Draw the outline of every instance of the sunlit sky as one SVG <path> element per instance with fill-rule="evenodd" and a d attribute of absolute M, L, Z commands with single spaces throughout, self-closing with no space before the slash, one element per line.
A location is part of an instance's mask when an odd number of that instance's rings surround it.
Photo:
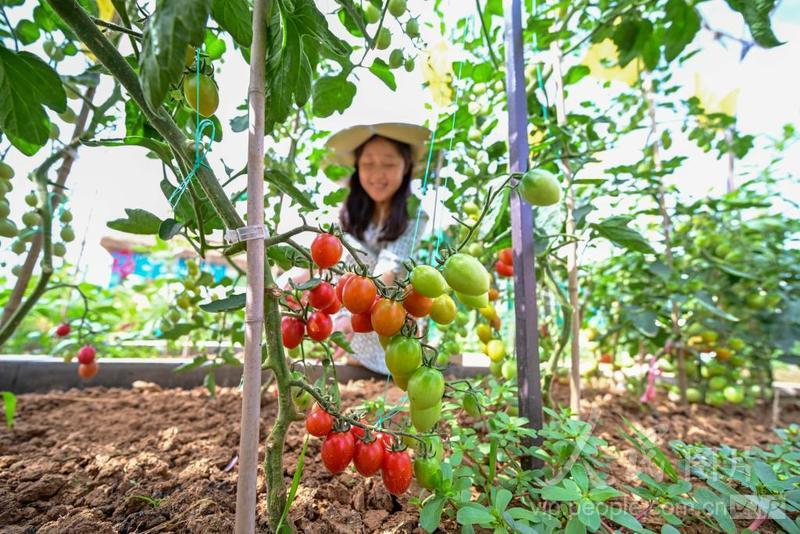
<path fill-rule="evenodd" d="M 740 89 L 737 120 L 740 131 L 761 136 L 777 136 L 785 123 L 797 124 L 800 117 L 800 77 L 796 61 L 800 54 L 800 2 L 782 2 L 773 19 L 774 31 L 785 44 L 770 50 L 755 48 L 740 62 L 738 45 L 730 43 L 725 47 L 704 31 L 699 43 L 702 50 L 675 73 L 675 81 L 687 88 L 685 96 L 693 91 L 695 73 L 700 72 L 707 89 L 721 97 L 736 87 Z M 161 217 L 170 216 L 169 205 L 160 191 L 161 168 L 157 160 L 146 158 L 142 148 L 105 149 L 82 147 L 68 182 L 77 239 L 68 246 L 67 259 L 72 263 L 78 261 L 82 240 L 87 242 L 79 263 L 88 281 L 104 284 L 109 280 L 111 257 L 98 243 L 104 235 L 120 235 L 104 226 L 107 221 L 124 216 L 124 208 L 143 208 Z M 429 92 L 422 86 L 419 68 L 411 73 L 395 70 L 398 88 L 394 93 L 366 70 L 359 71 L 358 90 L 353 106 L 344 114 L 316 120 L 321 129 L 334 130 L 353 124 L 390 121 L 424 123 L 436 115 L 424 105 L 431 101 Z M 222 173 L 221 159 L 230 167 L 241 168 L 246 159 L 247 145 L 246 132 L 232 133 L 227 120 L 238 115 L 247 90 L 248 67 L 229 42 L 229 52 L 216 73 L 221 99 L 217 115 L 222 119 L 225 140 L 214 144 L 209 159 L 217 172 Z M 721 193 L 724 189 L 728 163 L 701 152 L 685 139 L 677 138 L 667 155 L 683 154 L 689 158 L 673 179 L 682 194 L 688 197 Z M 729 9 L 722 0 L 713 0 L 702 6 L 702 12 L 713 27 L 746 38 L 747 33 L 740 16 Z M 567 109 L 586 99 L 607 98 L 597 81 L 586 78 L 573 88 L 567 103 Z M 27 158 L 12 150 L 7 159 L 21 176 L 26 175 L 47 154 L 47 147 L 33 158 Z M 628 162 L 638 159 L 643 142 L 633 140 L 615 152 L 613 159 Z M 10 197 L 14 219 L 19 219 L 26 189 L 23 181 L 17 179 Z M 471 16 L 472 3 L 453 1 L 442 3 L 451 16 Z M 794 147 L 787 155 L 784 165 L 786 169 L 800 170 L 800 147 Z M 9 270 L 19 259 L 10 253 L 4 238 L 0 258 Z M 430 13 L 431 1 L 409 0 L 409 8 L 416 13 Z M 423 24 L 423 38 L 430 43 L 439 40 L 438 23 L 429 27 Z M 75 74 L 85 68 L 85 59 L 72 59 L 64 67 Z M 756 166 L 770 156 L 755 150 L 745 163 Z M 297 219 L 284 212 L 280 228 L 292 227 Z M 784 193 L 800 202 L 800 187 L 796 184 Z M 505 133 L 505 111 L 497 110 L 501 125 L 496 131 L 499 136 Z M 107 79 L 102 85 L 98 102 L 111 89 Z M 122 137 L 124 130 L 103 132 L 102 137 Z M 581 60 L 581 55 L 564 59 L 567 67 Z M 63 133 L 71 132 L 71 125 L 59 124 Z M 336 17 L 330 17 L 331 25 L 339 25 Z M 743 163 L 738 171 L 749 172 Z M 330 182 L 325 190 L 338 187 Z M 459 53 L 455 42 L 453 54 Z"/>

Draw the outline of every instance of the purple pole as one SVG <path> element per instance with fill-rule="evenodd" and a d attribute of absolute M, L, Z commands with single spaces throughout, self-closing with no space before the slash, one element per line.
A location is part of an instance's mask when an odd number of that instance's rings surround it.
<path fill-rule="evenodd" d="M 520 416 L 529 419 L 529 428 L 539 431 L 543 424 L 542 401 L 538 339 L 538 313 L 536 303 L 536 283 L 532 207 L 527 203 L 522 201 L 517 193 L 512 193 L 510 200 L 514 270 L 515 318 L 516 323 L 515 342 L 518 377 L 518 399 Z M 507 70 L 506 81 L 509 137 L 509 171 L 523 173 L 528 169 L 529 151 L 527 131 L 528 116 L 524 74 L 524 64 L 520 0 L 504 0 L 505 26 L 505 45 Z M 532 457 L 523 458 L 523 466 L 529 468 L 538 466 L 542 462 Z M 529 445 L 541 444 L 541 438 L 537 437 Z"/>

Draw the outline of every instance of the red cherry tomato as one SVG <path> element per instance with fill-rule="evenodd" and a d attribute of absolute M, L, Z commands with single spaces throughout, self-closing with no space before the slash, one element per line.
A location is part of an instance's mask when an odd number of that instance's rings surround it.
<path fill-rule="evenodd" d="M 369 477 L 376 473 L 381 467 L 384 454 L 384 445 L 382 440 L 376 439 L 368 443 L 358 438 L 355 443 L 353 462 L 356 469 L 362 476 Z"/>
<path fill-rule="evenodd" d="M 369 312 L 365 312 L 367 313 L 352 314 L 351 319 L 351 325 L 354 332 L 361 333 L 366 333 L 372 331 L 371 316 Z"/>
<path fill-rule="evenodd" d="M 335 301 L 337 297 L 334 287 L 330 283 L 323 281 L 308 292 L 308 300 L 312 307 L 322 310 L 332 305 Z"/>
<path fill-rule="evenodd" d="M 343 472 L 352 461 L 355 447 L 354 437 L 349 430 L 344 432 L 332 432 L 328 435 L 323 443 L 321 453 L 323 464 L 331 473 L 336 474 Z"/>
<path fill-rule="evenodd" d="M 372 306 L 375 297 L 377 293 L 377 289 L 373 281 L 366 277 L 357 276 L 350 279 L 347 283 L 343 291 L 343 296 L 342 303 L 352 314 L 368 312 Z"/>
<path fill-rule="evenodd" d="M 287 305 L 293 310 L 300 310 L 301 308 L 300 304 L 298 302 L 293 296 L 290 295 L 286 297 L 286 299 Z"/>
<path fill-rule="evenodd" d="M 382 464 L 382 479 L 387 490 L 391 493 L 398 496 L 404 493 L 409 488 L 412 477 L 412 463 L 406 451 L 394 451 L 388 450 L 384 452 Z"/>
<path fill-rule="evenodd" d="M 318 437 L 322 437 L 326 436 L 331 432 L 333 425 L 333 417 L 329 414 L 317 404 L 309 413 L 306 419 L 305 424 L 307 432 L 312 435 Z"/>
<path fill-rule="evenodd" d="M 312 339 L 316 341 L 322 341 L 328 338 L 332 331 L 333 327 L 333 323 L 329 315 L 321 311 L 316 311 L 309 315 L 306 327 L 306 334 Z"/>
<path fill-rule="evenodd" d="M 313 261 L 321 268 L 328 268 L 333 266 L 338 263 L 342 255 L 342 245 L 339 239 L 335 236 L 331 234 L 319 234 L 314 240 L 311 245 L 310 250 Z"/>
<path fill-rule="evenodd" d="M 81 364 L 91 364 L 94 360 L 96 355 L 96 351 L 93 346 L 89 345 L 85 345 L 79 349 L 77 356 L 78 362 Z"/>
<path fill-rule="evenodd" d="M 71 330 L 71 328 L 70 324 L 66 323 L 62 323 L 57 327 L 55 331 L 55 335 L 59 337 L 64 337 L 70 334 Z"/>
<path fill-rule="evenodd" d="M 283 316 L 281 323 L 281 334 L 283 346 L 288 349 L 293 349 L 301 344 L 305 331 L 305 325 L 301 319 L 293 316 Z"/>
<path fill-rule="evenodd" d="M 80 377 L 84 379 L 88 379 L 96 375 L 98 371 L 98 364 L 94 360 L 88 363 L 80 363 L 78 367 L 78 373 Z"/>
<path fill-rule="evenodd" d="M 424 296 L 418 293 L 412 288 L 410 288 L 406 295 L 405 299 L 403 301 L 403 306 L 409 314 L 415 317 L 424 317 L 429 313 L 433 303 L 433 299 Z"/>
<path fill-rule="evenodd" d="M 324 312 L 329 315 L 332 315 L 338 312 L 341 308 L 341 303 L 339 299 L 335 298 L 334 302 L 330 305 L 322 310 Z"/>
<path fill-rule="evenodd" d="M 366 432 L 363 428 L 353 425 L 351 427 L 351 432 L 356 440 L 361 439 L 365 437 Z M 364 422 L 363 419 L 362 422 Z"/>
<path fill-rule="evenodd" d="M 348 281 L 355 276 L 353 273 L 346 273 L 341 276 L 336 284 L 336 295 L 340 302 L 343 301 L 343 291 Z"/>
<path fill-rule="evenodd" d="M 509 266 L 513 266 L 513 254 L 511 248 L 505 248 L 500 250 L 498 256 L 499 260 Z"/>
<path fill-rule="evenodd" d="M 382 442 L 384 449 L 391 448 L 394 439 L 392 435 L 387 433 L 381 432 L 376 432 L 375 435 L 376 440 L 378 440 Z"/>
<path fill-rule="evenodd" d="M 399 332 L 403 325 L 406 316 L 406 312 L 403 306 L 400 302 L 384 298 L 375 303 L 370 313 L 372 327 L 378 334 L 388 337 L 393 336 Z"/>
<path fill-rule="evenodd" d="M 503 277 L 509 277 L 514 275 L 514 271 L 512 266 L 502 262 L 502 261 L 498 260 L 495 265 L 496 270 L 498 274 Z"/>

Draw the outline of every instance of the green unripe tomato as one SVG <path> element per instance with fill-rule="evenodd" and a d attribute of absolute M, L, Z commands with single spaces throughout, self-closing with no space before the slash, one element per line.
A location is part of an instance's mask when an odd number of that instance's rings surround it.
<path fill-rule="evenodd" d="M 407 72 L 411 72 L 413 71 L 415 67 L 415 63 L 414 59 L 409 57 L 405 60 L 404 67 L 406 71 Z"/>
<path fill-rule="evenodd" d="M 75 239 L 75 235 L 73 229 L 69 226 L 64 226 L 60 232 L 60 237 L 65 243 L 69 243 Z"/>
<path fill-rule="evenodd" d="M 412 18 L 406 23 L 405 30 L 409 38 L 415 38 L 420 36 L 419 27 L 419 23 L 416 18 Z"/>
<path fill-rule="evenodd" d="M 176 308 L 171 308 L 167 316 L 169 320 L 173 322 L 173 323 L 177 323 L 181 318 L 181 312 Z"/>
<path fill-rule="evenodd" d="M 466 393 L 462 402 L 462 407 L 467 414 L 473 417 L 478 417 L 480 414 L 480 403 L 477 395 L 473 392 Z"/>
<path fill-rule="evenodd" d="M 52 251 L 53 255 L 57 256 L 58 257 L 64 257 L 66 254 L 66 247 L 64 243 L 60 242 L 57 242 L 53 244 Z"/>
<path fill-rule="evenodd" d="M 389 64 L 391 68 L 395 69 L 400 67 L 403 65 L 404 59 L 402 50 L 398 49 L 394 49 L 391 53 L 389 59 Z"/>
<path fill-rule="evenodd" d="M 0 199 L 0 219 L 4 219 L 7 218 L 10 213 L 10 208 L 9 204 L 6 200 L 2 199 Z"/>
<path fill-rule="evenodd" d="M 742 387 L 736 386 L 728 386 L 723 390 L 723 394 L 725 398 L 729 403 L 734 404 L 739 404 L 743 401 L 745 397 L 745 393 Z"/>
<path fill-rule="evenodd" d="M 500 378 L 502 375 L 502 369 L 503 361 L 492 361 L 489 366 L 490 372 L 495 378 Z"/>
<path fill-rule="evenodd" d="M 412 404 L 410 407 L 410 414 L 412 423 L 418 432 L 429 432 L 437 424 L 441 417 L 442 402 L 441 401 L 428 408 L 424 409 L 416 409 Z"/>
<path fill-rule="evenodd" d="M 433 456 L 427 457 L 417 456 L 414 461 L 413 465 L 414 477 L 420 486 L 430 491 L 434 490 L 439 484 L 442 478 L 440 460 Z"/>
<path fill-rule="evenodd" d="M 9 180 L 14 177 L 15 173 L 14 169 L 8 164 L 4 162 L 0 162 L 0 179 Z"/>
<path fill-rule="evenodd" d="M 447 284 L 444 277 L 436 268 L 426 265 L 419 265 L 413 269 L 410 275 L 410 280 L 413 287 L 416 292 L 426 297 L 433 298 L 439 297 L 447 291 Z"/>
<path fill-rule="evenodd" d="M 502 376 L 507 380 L 513 380 L 517 378 L 517 369 L 516 362 L 512 360 L 507 360 L 502 363 L 501 372 Z"/>
<path fill-rule="evenodd" d="M 61 214 L 59 218 L 60 222 L 65 223 L 65 224 L 71 222 L 73 219 L 72 213 L 68 210 L 64 209 Z"/>
<path fill-rule="evenodd" d="M 190 67 L 194 64 L 196 57 L 196 52 L 194 46 L 187 46 L 185 54 L 185 59 L 184 63 L 186 68 Z"/>
<path fill-rule="evenodd" d="M 55 45 L 54 41 L 46 40 L 43 44 L 43 49 L 45 53 L 49 56 L 51 55 L 54 49 Z"/>
<path fill-rule="evenodd" d="M 60 134 L 60 131 L 58 127 L 55 123 L 50 123 L 50 128 L 49 139 L 54 140 L 58 138 Z"/>
<path fill-rule="evenodd" d="M 24 253 L 26 249 L 26 243 L 22 241 L 18 240 L 17 240 L 12 243 L 11 248 L 11 249 L 13 253 L 18 255 Z"/>
<path fill-rule="evenodd" d="M 30 211 L 23 214 L 22 219 L 23 224 L 28 227 L 33 227 L 39 225 L 41 222 L 41 217 L 36 211 Z"/>
<path fill-rule="evenodd" d="M 376 47 L 381 50 L 385 50 L 390 46 L 391 42 L 391 33 L 389 29 L 383 26 L 378 33 L 376 37 Z"/>
<path fill-rule="evenodd" d="M 687 396 L 688 403 L 698 403 L 702 401 L 702 394 L 700 390 L 696 388 L 687 388 L 686 392 Z"/>
<path fill-rule="evenodd" d="M 448 258 L 445 263 L 442 274 L 450 287 L 462 294 L 472 296 L 480 296 L 488 293 L 490 276 L 484 265 L 474 257 L 467 254 L 457 253 Z M 486 307 L 486 302 L 485 304 L 478 307 Z"/>
<path fill-rule="evenodd" d="M 13 267 L 11 271 L 12 275 L 18 278 L 21 272 L 21 265 L 17 265 Z"/>
<path fill-rule="evenodd" d="M 407 7 L 406 0 L 390 0 L 388 5 L 388 9 L 389 13 L 395 17 L 401 17 L 405 12 Z"/>
<path fill-rule="evenodd" d="M 557 180 L 553 174 L 547 171 L 540 169 L 533 169 L 524 174 L 519 184 L 519 193 L 526 201 L 532 205 L 539 206 L 547 206 L 557 204 L 561 197 L 561 189 Z"/>
<path fill-rule="evenodd" d="M 364 10 L 364 20 L 369 24 L 375 24 L 380 20 L 381 14 L 380 10 L 374 5 L 371 2 L 367 1 Z"/>
<path fill-rule="evenodd" d="M 32 207 L 36 207 L 38 203 L 38 198 L 36 194 L 32 192 L 27 194 L 24 198 L 26 204 Z"/>
<path fill-rule="evenodd" d="M 445 382 L 441 371 L 430 367 L 421 366 L 414 371 L 409 380 L 407 392 L 408 391 L 409 402 L 417 409 L 427 409 L 441 402 L 444 392 Z"/>
<path fill-rule="evenodd" d="M 199 101 L 198 98 L 198 81 L 196 76 L 188 76 L 184 79 L 183 88 L 184 97 L 188 105 L 194 110 L 204 117 L 209 117 L 213 115 L 219 104 L 219 97 L 217 88 L 213 80 L 204 74 L 199 77 Z"/>
<path fill-rule="evenodd" d="M 74 123 L 76 119 L 76 115 L 74 111 L 70 108 L 66 108 L 66 110 L 59 114 L 59 118 L 63 121 L 67 123 Z"/>

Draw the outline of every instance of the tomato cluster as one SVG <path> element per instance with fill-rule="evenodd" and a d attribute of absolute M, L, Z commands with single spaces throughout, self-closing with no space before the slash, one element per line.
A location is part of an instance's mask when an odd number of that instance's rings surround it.
<path fill-rule="evenodd" d="M 98 365 L 96 359 L 96 349 L 91 345 L 85 345 L 80 348 L 77 354 L 77 358 L 79 363 L 78 369 L 78 373 L 81 378 L 88 379 L 96 375 L 98 371 Z"/>
<path fill-rule="evenodd" d="M 514 275 L 513 264 L 513 256 L 511 248 L 504 248 L 498 252 L 498 259 L 495 264 L 495 268 L 498 275 L 502 277 L 510 277 Z"/>
<path fill-rule="evenodd" d="M 306 418 L 306 430 L 313 436 L 324 438 L 321 453 L 322 462 L 332 474 L 340 474 L 352 463 L 357 472 L 366 477 L 372 476 L 380 470 L 385 487 L 392 494 L 401 495 L 409 488 L 412 478 L 412 464 L 408 453 L 401 444 L 396 442 L 390 434 L 381 432 L 371 433 L 358 426 L 349 426 L 345 423 L 339 422 L 319 405 L 315 406 Z"/>

